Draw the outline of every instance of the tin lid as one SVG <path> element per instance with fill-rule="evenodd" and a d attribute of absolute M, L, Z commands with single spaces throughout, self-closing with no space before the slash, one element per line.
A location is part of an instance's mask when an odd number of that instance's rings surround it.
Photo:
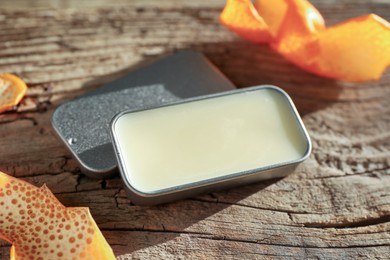
<path fill-rule="evenodd" d="M 213 65 L 201 54 L 192 51 L 183 51 L 176 54 L 170 55 L 110 83 L 75 100 L 63 104 L 56 109 L 52 118 L 52 124 L 56 132 L 80 164 L 82 171 L 90 177 L 99 178 L 106 178 L 116 173 L 117 163 L 109 135 L 109 124 L 112 118 L 119 112 L 130 109 L 139 109 L 145 107 L 158 105 L 187 98 L 233 89 L 233 84 Z"/>

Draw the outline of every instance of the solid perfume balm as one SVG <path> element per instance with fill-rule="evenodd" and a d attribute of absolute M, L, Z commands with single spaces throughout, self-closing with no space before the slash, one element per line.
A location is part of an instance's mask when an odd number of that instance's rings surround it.
<path fill-rule="evenodd" d="M 208 96 L 162 107 L 123 113 L 116 117 L 112 124 L 112 130 L 114 142 L 122 177 L 135 193 L 154 195 L 182 189 L 187 189 L 193 185 L 201 184 L 209 184 L 214 181 L 219 182 L 245 173 L 249 174 L 255 170 L 277 167 L 299 161 L 307 155 L 310 148 L 310 142 L 296 111 L 287 95 L 279 89 L 274 87 L 262 87 L 247 89 Z"/>

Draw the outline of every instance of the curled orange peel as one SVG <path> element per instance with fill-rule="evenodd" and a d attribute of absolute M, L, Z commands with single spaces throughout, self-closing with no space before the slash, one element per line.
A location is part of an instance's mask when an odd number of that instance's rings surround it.
<path fill-rule="evenodd" d="M 27 87 L 25 83 L 21 79 L 14 75 L 10 74 L 0 74 L 0 113 L 6 111 L 15 106 L 20 102 L 24 95 L 27 89 Z"/>
<path fill-rule="evenodd" d="M 265 22 L 263 18 L 259 15 L 257 11 L 253 5 L 249 0 L 227 0 L 227 3 L 220 17 L 220 22 L 245 39 L 246 39 L 255 43 L 265 43 L 271 41 L 271 35 L 268 26 Z"/>
<path fill-rule="evenodd" d="M 249 0 L 228 0 L 225 7 L 220 16 L 220 22 L 232 31 L 244 38 L 255 43 L 267 43 L 285 58 L 301 68 L 315 74 L 330 78 L 353 82 L 360 82 L 379 79 L 390 64 L 390 24 L 385 20 L 374 14 L 354 18 L 331 27 L 326 27 L 322 16 L 318 10 L 306 0 L 256 0 L 254 4 Z"/>
<path fill-rule="evenodd" d="M 68 208 L 62 205 L 45 185 L 39 188 L 25 182 L 9 176 L 4 173 L 0 172 L 0 239 L 7 241 L 12 244 L 11 253 L 11 260 L 28 259 L 115 259 L 113 252 L 103 236 L 89 212 L 88 208 Z"/>

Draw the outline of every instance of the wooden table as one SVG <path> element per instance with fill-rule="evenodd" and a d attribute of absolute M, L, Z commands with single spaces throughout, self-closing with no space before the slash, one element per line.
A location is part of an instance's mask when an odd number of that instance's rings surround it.
<path fill-rule="evenodd" d="M 119 259 L 128 257 L 143 258 L 238 258 L 250 259 L 264 257 L 287 258 L 389 258 L 390 251 L 390 70 L 378 81 L 362 84 L 349 84 L 317 77 L 298 69 L 265 46 L 259 46 L 243 41 L 218 24 L 217 17 L 225 1 L 98 1 L 93 3 L 33 1 L 6 1 L 0 12 L 0 71 L 16 73 L 27 82 L 29 89 L 26 97 L 17 109 L 0 115 L 0 170 L 39 186 L 45 182 L 65 206 L 87 206 Z M 284 179 L 274 180 L 197 197 L 165 205 L 150 207 L 135 206 L 125 197 L 119 177 L 106 180 L 93 180 L 81 174 L 77 164 L 65 147 L 54 135 L 50 122 L 51 115 L 58 105 L 93 89 L 161 56 L 187 47 L 202 52 L 213 62 L 239 87 L 262 84 L 275 84 L 290 93 L 300 112 L 313 142 L 313 154 L 292 174 Z M 312 1 L 323 14 L 328 24 L 334 24 L 348 18 L 374 12 L 390 21 L 390 2 L 381 0 L 371 1 L 344 0 L 340 1 L 317 1 Z M 0 241 L 0 259 L 8 259 L 10 245 Z"/>

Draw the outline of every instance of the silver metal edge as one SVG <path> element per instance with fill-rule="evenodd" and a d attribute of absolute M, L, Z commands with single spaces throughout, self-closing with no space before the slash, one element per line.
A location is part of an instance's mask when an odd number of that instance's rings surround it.
<path fill-rule="evenodd" d="M 198 97 L 191 98 L 154 107 L 148 107 L 140 109 L 128 110 L 117 114 L 112 120 L 110 124 L 110 133 L 122 180 L 128 190 L 127 192 L 130 198 L 139 204 L 150 205 L 161 203 L 150 202 L 149 199 L 158 199 L 159 197 L 172 195 L 176 193 L 179 193 L 208 186 L 216 185 L 225 182 L 236 180 L 249 175 L 255 175 L 259 173 L 291 166 L 297 165 L 307 159 L 311 152 L 312 146 L 308 133 L 290 96 L 285 91 L 278 87 L 271 85 L 261 85 L 251 87 L 222 92 Z M 286 98 L 304 137 L 306 142 L 307 148 L 303 156 L 299 159 L 249 170 L 209 179 L 165 189 L 150 193 L 141 192 L 133 187 L 127 177 L 122 161 L 121 155 L 119 151 L 119 147 L 116 140 L 117 138 L 115 132 L 115 124 L 118 119 L 125 114 L 155 109 L 203 100 L 218 97 L 239 93 L 255 91 L 268 88 L 278 92 Z M 163 199 L 162 202 L 171 201 Z"/>

